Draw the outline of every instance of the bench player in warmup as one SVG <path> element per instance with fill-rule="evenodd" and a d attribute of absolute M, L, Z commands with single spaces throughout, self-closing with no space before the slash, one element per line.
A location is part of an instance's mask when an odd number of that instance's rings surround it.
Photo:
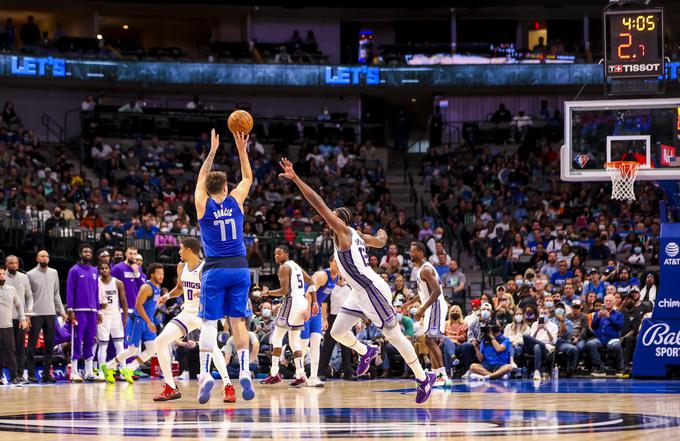
<path fill-rule="evenodd" d="M 312 314 L 318 314 L 318 305 L 316 301 L 316 288 L 310 288 L 311 306 L 305 291 L 305 284 L 311 284 L 313 279 L 296 263 L 290 259 L 289 250 L 285 245 L 278 245 L 274 255 L 276 263 L 280 265 L 278 272 L 278 276 L 281 288 L 274 290 L 265 289 L 262 294 L 271 297 L 283 297 L 281 305 L 274 324 L 274 329 L 271 336 L 272 354 L 272 362 L 269 376 L 260 383 L 273 385 L 282 381 L 279 373 L 279 363 L 282 352 L 282 345 L 283 339 L 288 331 L 290 348 L 293 352 L 295 367 L 295 379 L 290 385 L 294 387 L 302 386 L 307 380 L 304 370 L 300 337 L 305 321 L 309 318 L 311 309 Z"/>
<path fill-rule="evenodd" d="M 307 387 L 324 387 L 324 383 L 319 379 L 318 374 L 319 363 L 321 347 L 321 341 L 322 331 L 327 331 L 328 324 L 327 320 L 328 316 L 328 302 L 325 301 L 331 294 L 338 280 L 339 273 L 338 268 L 333 255 L 331 255 L 329 261 L 329 268 L 315 272 L 312 276 L 312 281 L 316 291 L 316 301 L 321 305 L 321 309 L 316 315 L 312 315 L 305 323 L 301 335 L 304 359 L 304 350 L 309 344 L 310 364 L 310 377 L 307 381 Z"/>
<path fill-rule="evenodd" d="M 123 323 L 127 323 L 128 315 L 128 309 L 126 293 L 123 282 L 119 280 L 111 275 L 111 267 L 109 263 L 101 263 L 98 265 L 99 277 L 99 294 L 100 308 L 98 320 L 97 334 L 98 348 L 98 361 L 99 371 L 97 377 L 97 381 L 105 381 L 105 376 L 103 371 L 103 367 L 106 363 L 107 351 L 110 339 L 113 340 L 116 356 L 121 354 L 124 350 L 124 345 L 123 343 L 125 336 Z"/>
<path fill-rule="evenodd" d="M 157 354 L 159 365 L 163 373 L 165 384 L 161 393 L 154 397 L 154 401 L 169 401 L 181 398 L 181 394 L 175 383 L 172 375 L 170 345 L 176 340 L 201 327 L 201 319 L 197 318 L 200 304 L 201 280 L 201 273 L 204 263 L 199 256 L 201 244 L 198 239 L 191 237 L 183 238 L 179 251 L 181 262 L 177 267 L 177 286 L 158 299 L 159 306 L 170 299 L 183 295 L 184 299 L 182 312 L 168 323 L 156 340 Z M 216 346 L 213 351 L 213 361 L 223 381 L 224 387 L 224 403 L 232 403 L 236 401 L 235 392 L 228 375 L 225 358 Z"/>
<path fill-rule="evenodd" d="M 214 159 L 220 144 L 219 137 L 212 129 L 211 148 L 199 172 L 195 192 L 195 205 L 200 227 L 201 238 L 206 259 L 202 272 L 199 316 L 202 320 L 200 340 L 200 368 L 198 400 L 201 405 L 209 400 L 214 383 L 210 370 L 212 355 L 217 345 L 217 320 L 228 317 L 240 364 L 239 381 L 242 388 L 242 397 L 246 400 L 251 400 L 255 397 L 249 365 L 249 336 L 244 319 L 253 314 L 248 308 L 248 296 L 251 283 L 243 234 L 244 209 L 243 205 L 253 181 L 253 175 L 247 152 L 249 136 L 241 132 L 233 132 L 240 161 L 242 180 L 232 191 L 228 191 L 226 173 L 217 171 L 211 172 Z"/>
<path fill-rule="evenodd" d="M 413 346 L 403 334 L 391 303 L 392 294 L 388 284 L 369 266 L 366 247 L 383 248 L 388 240 L 384 230 L 379 230 L 376 236 L 359 233 L 350 226 L 353 216 L 349 208 L 341 207 L 331 211 L 320 196 L 296 174 L 291 163 L 286 157 L 279 162 L 283 172 L 279 176 L 292 180 L 298 187 L 305 198 L 319 213 L 334 232 L 335 258 L 340 272 L 352 289 L 351 294 L 345 301 L 331 330 L 331 334 L 336 341 L 356 351 L 361 356 L 356 371 L 356 376 L 362 376 L 367 372 L 373 359 L 379 354 L 379 348 L 375 346 L 368 346 L 357 340 L 351 329 L 365 317 L 372 321 L 382 332 L 385 337 L 399 352 L 412 370 L 416 378 L 416 403 L 424 403 L 429 397 L 436 378 L 436 374 L 424 372 Z"/>
<path fill-rule="evenodd" d="M 410 249 L 410 257 L 414 265 L 413 269 L 417 274 L 417 280 L 418 296 L 403 305 L 403 311 L 420 302 L 420 307 L 414 315 L 414 320 L 419 321 L 424 318 L 420 334 L 425 336 L 425 343 L 428 348 L 433 371 L 438 376 L 434 386 L 444 386 L 448 379 L 438 339 L 444 336 L 446 316 L 448 309 L 448 305 L 442 293 L 442 287 L 437 273 L 434 267 L 426 258 L 426 246 L 420 242 L 412 242 Z"/>
<path fill-rule="evenodd" d="M 148 268 L 149 280 L 143 284 L 138 293 L 134 311 L 128 318 L 125 330 L 127 348 L 107 363 L 102 364 L 105 379 L 109 383 L 115 383 L 114 371 L 117 367 L 130 357 L 136 357 L 133 361 L 120 371 L 122 376 L 128 383 L 133 384 L 133 372 L 142 364 L 149 360 L 156 352 L 155 340 L 156 336 L 156 327 L 153 319 L 156 307 L 156 299 L 160 297 L 161 287 L 164 277 L 164 266 L 158 263 L 151 263 Z M 146 349 L 137 355 L 143 341 Z"/>

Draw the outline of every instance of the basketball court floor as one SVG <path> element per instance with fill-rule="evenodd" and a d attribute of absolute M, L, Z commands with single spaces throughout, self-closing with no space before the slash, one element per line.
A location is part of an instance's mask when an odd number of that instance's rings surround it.
<path fill-rule="evenodd" d="M 292 389 L 285 383 L 267 387 L 257 385 L 257 397 L 251 402 L 240 400 L 235 404 L 223 404 L 217 390 L 209 403 L 203 407 L 196 402 L 197 381 L 178 382 L 183 394 L 182 400 L 166 403 L 156 403 L 151 400 L 161 386 L 160 380 L 141 381 L 134 384 L 63 384 L 0 389 L 0 440 L 64 440 L 75 441 L 133 439 L 286 439 L 450 439 L 553 440 L 677 440 L 680 434 L 680 382 L 603 379 L 571 379 L 544 382 L 539 385 L 523 380 L 482 383 L 457 382 L 449 389 L 436 389 L 425 405 L 415 406 L 413 382 L 398 380 L 380 380 L 356 382 L 329 381 L 323 389 L 312 388 Z"/>

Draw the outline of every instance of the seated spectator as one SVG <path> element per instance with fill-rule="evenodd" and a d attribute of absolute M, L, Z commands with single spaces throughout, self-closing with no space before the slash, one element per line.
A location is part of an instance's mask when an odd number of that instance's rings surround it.
<path fill-rule="evenodd" d="M 471 311 L 464 319 L 466 325 L 469 328 L 471 324 L 477 320 L 480 314 L 480 309 L 482 303 L 480 299 L 473 299 L 471 302 Z"/>
<path fill-rule="evenodd" d="M 466 289 L 466 278 L 464 273 L 459 269 L 457 261 L 451 260 L 448 266 L 448 271 L 441 276 L 442 287 L 443 287 L 445 297 L 450 301 L 455 297 L 462 296 Z"/>
<path fill-rule="evenodd" d="M 641 245 L 637 244 L 633 247 L 633 251 L 629 257 L 627 261 L 630 266 L 639 268 L 645 266 L 645 258 L 642 252 L 643 250 Z"/>
<path fill-rule="evenodd" d="M 230 378 L 238 378 L 240 370 L 240 366 L 236 347 L 233 336 L 231 335 L 221 350 L 224 354 L 228 372 Z M 255 374 L 259 371 L 258 354 L 260 350 L 260 343 L 255 332 L 250 332 L 248 332 L 250 355 L 250 361 L 249 368 L 251 373 Z"/>
<path fill-rule="evenodd" d="M 405 281 L 404 277 L 399 273 L 395 278 L 394 282 L 393 293 L 393 304 L 397 304 L 399 301 L 402 305 L 412 298 L 412 293 L 409 288 L 405 286 Z"/>
<path fill-rule="evenodd" d="M 14 109 L 14 105 L 12 101 L 8 100 L 5 104 L 2 114 L 2 121 L 7 124 L 12 124 L 19 123 L 20 121 Z"/>
<path fill-rule="evenodd" d="M 558 329 L 557 325 L 549 320 L 550 316 L 549 307 L 543 306 L 539 308 L 539 319 L 532 324 L 528 333 L 524 335 L 524 349 L 526 354 L 533 354 L 533 381 L 541 381 L 541 370 L 543 359 L 553 352 L 558 338 Z"/>
<path fill-rule="evenodd" d="M 572 301 L 572 309 L 571 313 L 567 314 L 567 318 L 572 322 L 573 327 L 572 332 L 569 338 L 569 342 L 578 348 L 579 354 L 583 354 L 585 350 L 587 338 L 590 332 L 590 325 L 588 317 L 584 310 L 584 303 L 578 297 Z"/>
<path fill-rule="evenodd" d="M 628 295 L 624 296 L 622 306 L 620 310 L 624 317 L 624 323 L 621 332 L 621 338 L 623 354 L 623 364 L 624 373 L 629 374 L 631 369 L 633 356 L 636 345 L 637 336 L 641 326 L 643 318 L 649 311 L 640 300 L 639 287 L 633 286 Z"/>
<path fill-rule="evenodd" d="M 81 104 L 81 110 L 86 112 L 88 111 L 92 111 L 96 108 L 97 103 L 92 95 L 88 95 L 85 99 Z"/>
<path fill-rule="evenodd" d="M 291 57 L 288 53 L 286 47 L 287 46 L 280 46 L 278 51 L 275 56 L 273 62 L 276 63 L 292 63 L 293 61 Z"/>
<path fill-rule="evenodd" d="M 504 329 L 506 325 L 512 322 L 513 318 L 513 311 L 515 310 L 515 306 L 512 294 L 507 291 L 502 297 L 499 302 L 495 312 L 494 316 L 499 325 Z"/>
<path fill-rule="evenodd" d="M 559 272 L 559 267 L 557 264 L 557 254 L 553 251 L 548 253 L 547 261 L 540 269 L 540 273 L 545 275 L 549 278 L 551 278 L 553 274 Z"/>
<path fill-rule="evenodd" d="M 645 283 L 640 292 L 642 302 L 649 302 L 653 306 L 655 303 L 657 292 L 657 286 L 655 273 L 650 272 L 645 275 Z"/>
<path fill-rule="evenodd" d="M 484 328 L 488 331 L 482 337 L 481 343 L 475 345 L 476 356 L 480 363 L 473 363 L 470 367 L 471 372 L 470 377 L 471 380 L 490 380 L 500 378 L 507 379 L 513 368 L 510 363 L 511 345 L 510 340 L 504 335 L 501 327 L 497 322 L 492 321 Z"/>
<path fill-rule="evenodd" d="M 149 214 L 142 219 L 143 224 L 135 230 L 135 237 L 138 239 L 145 239 L 153 241 L 155 236 L 159 232 L 159 228 L 154 225 L 152 218 Z"/>
<path fill-rule="evenodd" d="M 449 267 L 446 262 L 447 258 L 446 254 L 442 252 L 438 256 L 438 262 L 434 267 L 440 279 L 442 279 L 449 271 Z"/>
<path fill-rule="evenodd" d="M 446 253 L 446 247 L 445 243 L 443 239 L 444 235 L 444 230 L 440 225 L 434 229 L 433 235 L 426 239 L 424 242 L 427 247 L 432 255 L 435 255 L 442 251 Z M 434 264 L 432 261 L 429 262 Z"/>
<path fill-rule="evenodd" d="M 505 326 L 504 332 L 505 336 L 509 339 L 512 346 L 512 355 L 511 364 L 516 365 L 516 360 L 520 359 L 523 353 L 523 347 L 524 341 L 523 337 L 525 333 L 527 333 L 530 327 L 525 318 L 524 312 L 522 308 L 516 308 L 513 316 L 513 320 Z"/>
<path fill-rule="evenodd" d="M 634 277 L 630 278 L 630 272 L 628 268 L 622 267 L 618 272 L 618 281 L 614 283 L 615 290 L 622 295 L 627 294 L 630 290 L 632 286 L 636 286 L 639 288 L 640 284 L 638 279 Z"/>
<path fill-rule="evenodd" d="M 435 265 L 439 263 L 438 255 L 441 253 L 445 254 L 446 258 L 446 264 L 448 264 L 451 260 L 450 256 L 446 252 L 443 241 L 435 241 L 434 244 L 434 250 L 432 254 L 428 259 L 431 264 Z M 442 230 L 440 226 L 435 229 L 435 235 L 427 241 L 429 242 L 433 242 L 433 238 L 439 234 L 436 232 Z"/>
<path fill-rule="evenodd" d="M 586 342 L 587 347 L 593 367 L 592 376 L 604 376 L 606 373 L 599 353 L 599 349 L 604 346 L 610 349 L 614 356 L 615 369 L 621 374 L 623 370 L 623 351 L 620 338 L 624 323 L 624 314 L 614 309 L 615 300 L 613 295 L 606 295 L 604 301 L 604 306 L 593 313 L 591 328 L 595 336 Z"/>
<path fill-rule="evenodd" d="M 550 285 L 557 287 L 561 287 L 568 280 L 573 277 L 573 272 L 568 269 L 568 263 L 564 260 L 560 260 L 558 266 L 559 270 L 551 276 L 550 281 Z"/>
<path fill-rule="evenodd" d="M 601 281 L 600 273 L 597 268 L 593 268 L 588 272 L 589 278 L 584 284 L 583 289 L 583 294 L 587 294 L 591 292 L 594 292 L 597 298 L 604 298 L 605 293 L 606 289 L 609 284 Z"/>
<path fill-rule="evenodd" d="M 452 305 L 449 310 L 448 319 L 445 328 L 445 335 L 442 340 L 441 347 L 446 371 L 450 374 L 454 364 L 454 360 L 457 355 L 460 346 L 467 341 L 467 325 L 463 317 L 462 311 L 459 305 Z"/>
<path fill-rule="evenodd" d="M 388 253 L 382 257 L 379 266 L 390 274 L 395 274 L 400 272 L 403 265 L 404 259 L 402 255 L 398 254 L 398 249 L 396 244 L 390 244 L 388 249 Z"/>
<path fill-rule="evenodd" d="M 579 352 L 576 346 L 571 343 L 571 337 L 573 333 L 574 326 L 572 321 L 568 317 L 564 303 L 556 303 L 554 311 L 551 312 L 550 320 L 557 326 L 558 332 L 557 341 L 555 347 L 557 353 L 562 353 L 567 359 L 567 367 L 566 374 L 567 378 L 571 378 L 575 372 L 578 364 L 579 356 Z"/>
<path fill-rule="evenodd" d="M 105 224 L 102 218 L 96 211 L 93 206 L 92 209 L 88 209 L 85 217 L 81 219 L 80 223 L 81 227 L 86 228 L 90 230 L 94 230 L 96 229 L 103 228 Z"/>
<path fill-rule="evenodd" d="M 524 110 L 520 110 L 518 114 L 512 118 L 511 125 L 511 135 L 515 140 L 517 142 L 524 140 L 529 130 L 533 124 L 531 117 L 525 114 Z"/>
<path fill-rule="evenodd" d="M 204 110 L 205 106 L 200 99 L 199 95 L 194 95 L 194 96 L 191 101 L 187 102 L 186 106 L 184 107 L 188 110 L 195 110 L 200 111 Z"/>
<path fill-rule="evenodd" d="M 170 233 L 170 229 L 167 223 L 163 222 L 158 232 L 154 238 L 154 245 L 157 249 L 157 252 L 161 255 L 168 255 L 179 247 L 177 240 L 177 238 Z"/>
<path fill-rule="evenodd" d="M 603 260 L 609 258 L 611 255 L 611 251 L 609 247 L 605 243 L 607 239 L 606 234 L 596 236 L 593 244 L 588 251 L 588 258 L 591 259 Z"/>
<path fill-rule="evenodd" d="M 471 364 L 476 361 L 482 362 L 476 358 L 476 351 L 482 337 L 480 332 L 481 327 L 489 324 L 492 319 L 493 309 L 491 304 L 486 302 L 481 305 L 478 317 L 474 317 L 468 325 L 468 331 L 467 342 L 463 343 L 460 349 L 462 368 L 467 371 L 465 375 L 468 375 Z"/>
<path fill-rule="evenodd" d="M 532 49 L 532 53 L 535 55 L 543 55 L 549 51 L 549 47 L 545 44 L 545 40 L 544 37 L 539 37 L 538 40 L 538 44 L 534 45 Z"/>
<path fill-rule="evenodd" d="M 512 121 L 512 116 L 511 112 L 506 109 L 504 103 L 500 103 L 498 108 L 496 112 L 494 112 L 491 118 L 491 122 L 498 124 L 499 123 Z"/>
<path fill-rule="evenodd" d="M 316 50 L 317 46 L 317 42 L 315 38 L 314 32 L 312 30 L 308 30 L 308 32 L 305 40 L 304 43 L 309 46 L 314 50 Z"/>

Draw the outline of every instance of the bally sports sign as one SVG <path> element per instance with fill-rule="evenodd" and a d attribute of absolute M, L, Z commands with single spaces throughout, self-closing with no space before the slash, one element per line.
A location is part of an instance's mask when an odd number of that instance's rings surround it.
<path fill-rule="evenodd" d="M 642 334 L 641 342 L 643 346 L 654 346 L 655 350 L 655 355 L 658 357 L 670 356 L 671 357 L 676 357 L 680 356 L 680 332 L 675 331 L 671 331 L 671 327 L 666 323 L 655 323 Z"/>

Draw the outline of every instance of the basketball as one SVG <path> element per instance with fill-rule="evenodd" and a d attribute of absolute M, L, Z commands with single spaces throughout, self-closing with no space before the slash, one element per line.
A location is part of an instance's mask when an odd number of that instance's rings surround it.
<path fill-rule="evenodd" d="M 253 119 L 251 115 L 246 111 L 242 110 L 237 110 L 231 113 L 227 121 L 228 128 L 232 132 L 239 132 L 248 133 L 252 130 L 253 126 Z"/>

